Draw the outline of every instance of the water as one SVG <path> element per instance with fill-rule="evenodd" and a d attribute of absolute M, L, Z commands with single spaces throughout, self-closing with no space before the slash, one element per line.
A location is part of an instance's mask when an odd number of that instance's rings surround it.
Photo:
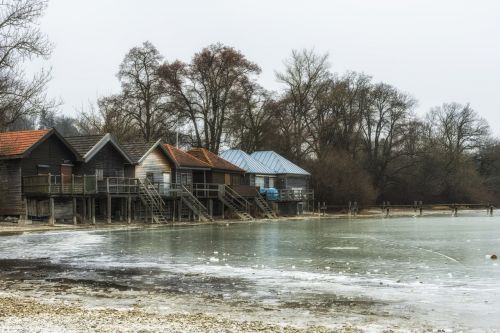
<path fill-rule="evenodd" d="M 46 258 L 63 268 L 50 274 L 55 277 L 109 281 L 129 287 L 197 295 L 233 304 L 244 302 L 258 308 L 292 309 L 309 320 L 321 318 L 321 323 L 341 314 L 346 318 L 371 317 L 370 322 L 380 326 L 386 321 L 403 326 L 413 324 L 444 328 L 494 330 L 500 326 L 500 269 L 497 262 L 489 258 L 490 253 L 500 255 L 500 218 L 475 215 L 455 217 L 447 217 L 329 220 L 290 221 L 184 227 L 171 227 L 137 230 L 58 232 L 0 237 L 0 258 Z"/>

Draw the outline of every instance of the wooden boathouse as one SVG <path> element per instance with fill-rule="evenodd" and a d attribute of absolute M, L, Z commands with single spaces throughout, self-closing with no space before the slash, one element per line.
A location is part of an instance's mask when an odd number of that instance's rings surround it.
<path fill-rule="evenodd" d="M 13 216 L 22 220 L 47 220 L 52 224 L 56 222 L 87 223 L 122 221 L 129 223 L 133 220 L 154 223 L 189 220 L 210 221 L 214 218 L 237 218 L 247 220 L 260 216 L 274 218 L 276 214 L 254 185 L 246 182 L 247 171 L 203 148 L 194 148 L 187 152 L 160 141 L 148 142 L 119 143 L 111 134 L 62 137 L 55 129 L 49 130 L 0 133 L 0 190 L 7 195 L 0 196 L 0 217 Z"/>

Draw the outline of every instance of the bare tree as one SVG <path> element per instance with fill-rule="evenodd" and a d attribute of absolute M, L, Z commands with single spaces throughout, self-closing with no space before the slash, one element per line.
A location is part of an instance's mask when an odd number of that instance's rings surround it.
<path fill-rule="evenodd" d="M 158 69 L 163 58 L 151 42 L 144 42 L 142 46 L 133 48 L 128 52 L 120 66 L 120 69 L 117 75 L 121 83 L 122 89 L 122 93 L 112 98 L 114 100 L 113 105 L 120 106 L 117 111 L 125 113 L 127 118 L 134 123 L 140 131 L 144 140 L 149 141 L 163 137 L 171 131 L 175 118 L 169 107 L 168 97 L 161 87 L 161 80 L 158 74 Z M 110 107 L 108 101 L 102 102 Z M 121 98 L 120 103 L 116 100 Z"/>
<path fill-rule="evenodd" d="M 489 125 L 484 119 L 480 118 L 476 112 L 471 108 L 469 104 L 463 105 L 456 103 L 449 103 L 432 109 L 428 116 L 428 122 L 431 127 L 432 133 L 435 143 L 441 146 L 452 155 L 456 156 L 465 152 L 481 148 L 489 134 Z"/>
<path fill-rule="evenodd" d="M 52 47 L 46 37 L 38 28 L 40 18 L 45 10 L 47 2 L 43 0 L 13 0 L 11 1 L 1 1 L 0 6 L 0 130 L 4 130 L 23 119 L 27 119 L 45 110 L 54 109 L 56 103 L 47 99 L 45 91 L 46 85 L 50 78 L 50 73 L 42 70 L 31 78 L 27 78 L 22 66 L 26 60 L 30 60 L 35 57 L 49 57 Z"/>
<path fill-rule="evenodd" d="M 271 93 L 267 91 L 257 84 L 253 83 L 249 83 L 242 88 L 242 95 L 236 105 L 235 110 L 231 115 L 228 123 L 230 146 L 241 149 L 248 152 L 264 149 L 270 140 L 271 142 L 274 138 L 273 117 L 274 116 L 273 109 L 274 101 Z"/>
<path fill-rule="evenodd" d="M 284 62 L 285 66 L 284 72 L 276 73 L 277 80 L 285 86 L 281 100 L 281 106 L 278 113 L 280 128 L 284 137 L 288 139 L 288 148 L 291 156 L 296 160 L 303 160 L 311 151 L 311 144 L 314 144 L 315 138 L 310 137 L 312 131 L 308 131 L 308 124 L 310 124 L 311 119 L 315 119 L 315 106 L 317 100 L 327 88 L 331 75 L 329 71 L 328 54 L 322 55 L 318 55 L 312 50 L 293 50 L 291 57 Z"/>
<path fill-rule="evenodd" d="M 244 94 L 245 89 L 253 79 L 253 75 L 260 74 L 260 68 L 255 64 L 251 62 L 240 52 L 231 47 L 220 44 L 215 44 L 207 47 L 195 55 L 189 64 L 178 61 L 171 63 L 165 63 L 160 70 L 160 75 L 164 81 L 165 90 L 171 97 L 181 120 L 186 120 L 193 133 L 192 145 L 204 147 L 218 154 L 218 152 L 227 135 L 226 126 L 232 114 L 237 111 L 236 106 Z"/>
<path fill-rule="evenodd" d="M 97 109 L 94 105 L 90 104 L 87 111 L 81 111 L 77 123 L 78 130 L 83 134 L 90 135 L 112 133 L 119 141 L 129 141 L 141 135 L 136 125 L 131 121 L 131 117 L 124 107 L 124 98 L 120 95 L 111 95 L 111 96 L 100 98 L 98 101 Z"/>
<path fill-rule="evenodd" d="M 406 124 L 412 120 L 411 111 L 416 102 L 413 98 L 406 94 L 387 84 L 380 83 L 373 86 L 370 92 L 370 107 L 363 112 L 362 132 L 362 136 L 364 151 L 366 155 L 366 165 L 379 189 L 383 192 L 385 186 L 389 179 L 397 176 L 395 171 L 400 171 L 402 168 L 392 168 L 389 174 L 387 171 L 391 164 L 408 152 L 403 147 L 407 129 Z"/>

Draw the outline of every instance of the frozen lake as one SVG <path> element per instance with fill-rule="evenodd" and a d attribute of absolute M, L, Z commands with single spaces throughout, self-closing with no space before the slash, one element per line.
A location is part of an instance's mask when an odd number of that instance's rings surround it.
<path fill-rule="evenodd" d="M 240 301 L 261 308 L 269 307 L 291 309 L 308 320 L 318 317 L 323 324 L 336 321 L 336 315 L 351 318 L 372 316 L 398 323 L 403 327 L 408 323 L 442 328 L 492 330 L 500 327 L 500 270 L 498 262 L 489 258 L 490 253 L 500 255 L 500 217 L 486 217 L 486 212 L 454 217 L 391 218 L 383 219 L 324 219 L 183 227 L 167 227 L 137 230 L 58 232 L 0 237 L 0 259 L 28 259 L 47 258 L 62 269 L 50 273 L 53 278 L 81 279 L 113 282 L 126 287 L 197 295 L 234 303 Z"/>

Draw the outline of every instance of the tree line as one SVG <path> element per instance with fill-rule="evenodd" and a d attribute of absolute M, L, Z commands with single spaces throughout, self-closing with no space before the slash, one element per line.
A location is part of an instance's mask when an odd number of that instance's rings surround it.
<path fill-rule="evenodd" d="M 28 79 L 22 69 L 25 59 L 49 56 L 52 46 L 38 28 L 38 20 L 46 5 L 46 1 L 22 0 L 2 2 L 0 21 L 0 130 L 55 127 L 65 134 L 97 134 L 110 132 L 123 141 L 137 140 L 152 141 L 160 138 L 186 146 L 204 147 L 216 153 L 232 147 L 251 152 L 257 150 L 274 150 L 311 171 L 311 182 L 319 201 L 341 205 L 354 200 L 362 204 L 386 201 L 393 203 L 411 203 L 416 200 L 435 203 L 470 202 L 498 202 L 500 179 L 500 143 L 492 136 L 487 122 L 478 115 L 469 104 L 450 102 L 433 108 L 422 117 L 415 114 L 416 98 L 387 83 L 374 81 L 371 76 L 357 72 L 335 73 L 330 67 L 328 55 L 309 50 L 295 50 L 285 59 L 283 69 L 275 73 L 281 89 L 272 92 L 259 84 L 260 67 L 235 48 L 219 43 L 210 45 L 195 53 L 189 62 L 166 59 L 151 42 L 146 42 L 129 50 L 118 68 L 117 75 L 121 88 L 118 93 L 101 97 L 76 117 L 71 117 L 58 112 L 59 103 L 46 97 L 45 90 L 51 73 L 44 71 Z"/>

